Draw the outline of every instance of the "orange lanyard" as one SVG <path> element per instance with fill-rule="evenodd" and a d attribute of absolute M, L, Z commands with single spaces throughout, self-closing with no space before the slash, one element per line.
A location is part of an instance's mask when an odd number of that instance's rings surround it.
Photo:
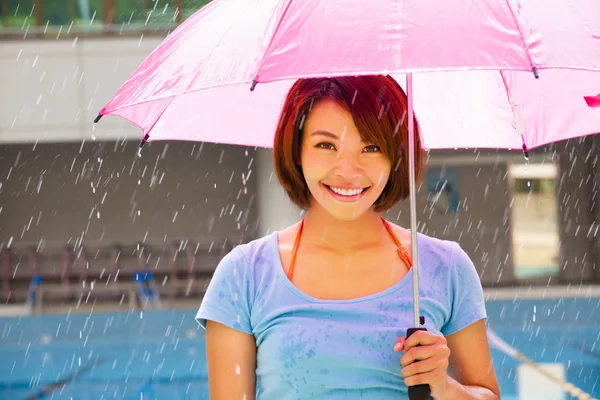
<path fill-rule="evenodd" d="M 386 229 L 391 236 L 395 243 L 397 247 L 397 251 L 400 257 L 409 269 L 413 266 L 409 256 L 406 248 L 402 244 L 393 231 L 389 223 L 382 217 L 382 221 Z M 304 219 L 302 219 L 297 233 L 292 251 L 292 256 L 290 264 L 288 271 L 288 278 L 291 282 L 292 279 L 295 263 L 297 253 L 299 245 L 300 239 L 304 224 Z"/>

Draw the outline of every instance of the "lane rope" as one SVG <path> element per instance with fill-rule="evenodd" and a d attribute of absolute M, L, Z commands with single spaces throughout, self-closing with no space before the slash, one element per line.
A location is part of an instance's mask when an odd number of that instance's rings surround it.
<path fill-rule="evenodd" d="M 579 400 L 598 400 L 571 383 L 552 374 L 546 370 L 539 364 L 528 358 L 511 346 L 498 336 L 495 332 L 488 328 L 487 333 L 488 340 L 491 346 L 512 358 L 520 362 L 529 366 L 544 376 L 551 381 L 561 386 L 562 390 Z"/>

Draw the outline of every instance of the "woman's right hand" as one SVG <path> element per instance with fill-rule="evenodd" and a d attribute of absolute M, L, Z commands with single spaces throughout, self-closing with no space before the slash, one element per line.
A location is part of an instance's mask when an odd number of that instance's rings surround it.
<path fill-rule="evenodd" d="M 228 400 L 232 399 L 255 400 L 256 392 L 256 343 L 253 336 L 234 329 L 213 321 L 207 321 L 206 328 L 206 349 L 208 369 L 209 392 L 211 400 Z"/>

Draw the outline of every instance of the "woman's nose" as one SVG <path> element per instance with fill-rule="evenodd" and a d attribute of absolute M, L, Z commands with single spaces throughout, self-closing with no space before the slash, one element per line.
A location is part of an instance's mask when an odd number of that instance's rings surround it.
<path fill-rule="evenodd" d="M 363 168 L 358 157 L 352 154 L 340 152 L 337 158 L 336 169 L 336 175 L 349 180 L 356 179 L 361 177 L 363 173 Z"/>

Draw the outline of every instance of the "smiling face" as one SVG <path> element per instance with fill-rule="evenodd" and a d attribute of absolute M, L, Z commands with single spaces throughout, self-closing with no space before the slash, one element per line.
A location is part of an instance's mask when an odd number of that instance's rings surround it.
<path fill-rule="evenodd" d="M 369 76 L 351 76 L 332 78 L 309 78 L 297 80 L 289 90 L 282 108 L 273 143 L 274 167 L 279 181 L 291 201 L 303 210 L 321 207 L 340 218 L 353 219 L 370 209 L 378 213 L 387 211 L 399 201 L 409 197 L 409 187 L 407 98 L 399 84 L 390 76 L 373 75 Z M 423 165 L 425 154 L 418 139 L 415 144 L 415 174 L 418 182 Z M 418 123 L 415 117 L 414 125 L 418 132 Z"/>
<path fill-rule="evenodd" d="M 312 198 L 311 207 L 320 207 L 336 218 L 343 220 L 354 220 L 370 210 L 383 191 L 390 177 L 391 163 L 378 146 L 364 141 L 355 124 L 351 113 L 330 99 L 324 98 L 314 104 L 305 121 L 301 146 L 301 166 L 305 181 Z"/>

